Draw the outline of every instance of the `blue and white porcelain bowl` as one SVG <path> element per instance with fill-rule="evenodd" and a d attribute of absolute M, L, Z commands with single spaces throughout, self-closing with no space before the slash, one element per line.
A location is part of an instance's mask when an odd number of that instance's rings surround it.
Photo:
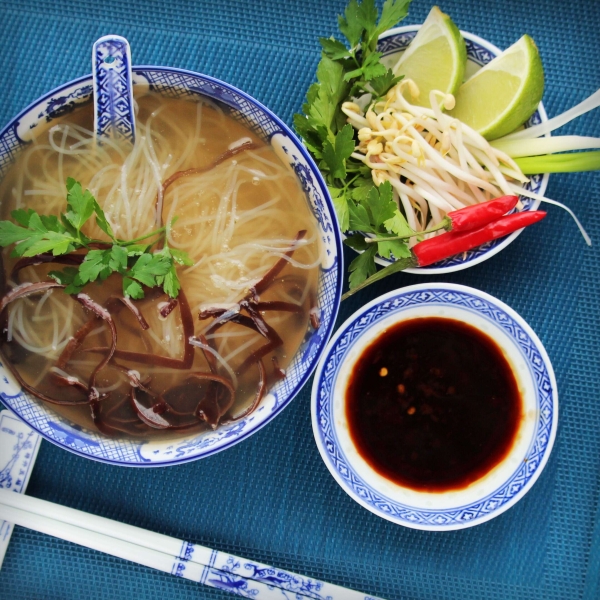
<path fill-rule="evenodd" d="M 437 531 L 460 529 L 480 524 L 497 516 L 515 504 L 532 486 L 544 468 L 552 448 L 557 427 L 558 403 L 556 381 L 548 355 L 535 333 L 515 311 L 494 297 L 469 287 L 451 284 L 434 283 L 416 285 L 393 291 L 374 300 L 354 313 L 338 330 L 327 346 L 316 372 L 312 393 L 312 425 L 318 448 L 324 461 L 334 478 L 351 497 L 370 511 L 390 521 L 412 528 Z M 459 320 L 477 328 L 496 342 L 507 359 L 516 378 L 523 404 L 521 421 L 512 448 L 504 459 L 483 477 L 463 489 L 435 493 L 417 491 L 398 485 L 374 471 L 358 452 L 350 437 L 345 408 L 346 390 L 350 376 L 363 351 L 389 327 L 405 320 L 425 317 L 437 317 Z"/>
<path fill-rule="evenodd" d="M 442 274 L 461 270 L 480 263 L 495 255 L 512 242 L 522 232 L 519 230 L 504 238 L 489 242 L 464 254 L 446 259 L 429 267 L 406 269 L 406 272 L 418 274 Z M 378 49 L 383 55 L 382 61 L 388 66 L 394 65 L 400 55 L 408 46 L 419 30 L 419 24 L 391 29 L 381 35 L 378 42 Z M 467 53 L 467 63 L 465 78 L 469 77 L 480 68 L 502 52 L 500 49 L 483 39 L 473 34 L 461 31 L 465 40 Z M 524 187 L 538 194 L 543 195 L 547 187 L 549 175 L 545 174 L 529 175 L 530 182 Z M 547 120 L 547 115 L 541 102 L 539 107 L 526 124 L 526 128 Z M 524 210 L 536 210 L 541 202 L 524 197 L 520 197 Z M 393 261 L 377 256 L 375 260 L 378 264 L 386 266 Z"/>
<path fill-rule="evenodd" d="M 321 323 L 318 331 L 309 331 L 286 372 L 288 376 L 273 387 L 254 413 L 241 421 L 221 427 L 214 431 L 168 441 L 143 441 L 110 439 L 98 433 L 75 426 L 29 394 L 23 392 L 6 367 L 0 364 L 0 397 L 3 403 L 48 440 L 79 455 L 116 465 L 145 466 L 160 466 L 177 464 L 204 457 L 226 449 L 243 440 L 268 423 L 288 405 L 310 377 L 332 332 L 339 306 L 343 276 L 341 239 L 335 213 L 323 179 L 305 148 L 287 126 L 267 108 L 245 93 L 228 84 L 208 76 L 189 71 L 165 67 L 143 66 L 133 68 L 134 87 L 143 86 L 170 97 L 194 98 L 206 97 L 220 102 L 232 116 L 246 125 L 272 146 L 281 159 L 294 171 L 305 192 L 307 200 L 318 222 L 322 245 L 322 258 L 318 289 L 318 305 L 321 311 Z M 8 123 L 0 132 L 0 179 L 4 174 L 14 158 L 35 134 L 36 129 L 74 109 L 78 105 L 92 100 L 92 75 L 62 85 L 34 102 Z"/>

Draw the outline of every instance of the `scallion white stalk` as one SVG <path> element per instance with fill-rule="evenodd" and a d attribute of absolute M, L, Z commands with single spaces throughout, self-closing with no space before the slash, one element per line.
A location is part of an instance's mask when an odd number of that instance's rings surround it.
<path fill-rule="evenodd" d="M 599 89 L 582 102 L 574 107 L 559 115 L 545 122 L 523 130 L 511 133 L 499 139 L 504 140 L 520 140 L 536 138 L 547 134 L 561 127 L 572 120 L 600 106 L 600 89 Z"/>
<path fill-rule="evenodd" d="M 591 247 L 592 242 L 584 227 L 571 209 L 562 203 L 548 198 L 539 194 L 538 194 L 514 184 L 509 184 L 515 193 L 524 196 L 547 203 L 555 205 L 567 211 L 574 220 L 578 227 L 587 245 Z"/>
<path fill-rule="evenodd" d="M 546 138 L 524 139 L 515 140 L 511 139 L 503 138 L 490 142 L 491 146 L 505 153 L 514 159 L 518 158 L 545 155 L 576 150 L 600 149 L 600 138 L 572 135 L 574 136 L 559 136 Z"/>

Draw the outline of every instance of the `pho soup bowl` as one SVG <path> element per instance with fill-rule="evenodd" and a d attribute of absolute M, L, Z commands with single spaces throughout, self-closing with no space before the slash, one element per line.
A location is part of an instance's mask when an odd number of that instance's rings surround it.
<path fill-rule="evenodd" d="M 483 523 L 503 513 L 525 495 L 542 472 L 552 448 L 556 432 L 558 413 L 556 380 L 547 353 L 535 333 L 517 313 L 496 298 L 467 286 L 439 283 L 410 286 L 379 297 L 357 311 L 336 332 L 326 348 L 316 372 L 312 393 L 312 424 L 317 445 L 328 470 L 348 495 L 368 510 L 385 519 L 410 528 L 437 531 L 461 529 Z"/>
<path fill-rule="evenodd" d="M 490 258 L 514 241 L 521 232 L 520 230 L 506 237 L 488 242 L 477 248 L 460 255 L 445 259 L 431 266 L 406 269 L 406 272 L 417 274 L 443 274 L 461 270 L 478 264 Z M 382 62 L 391 68 L 416 35 L 420 27 L 419 25 L 409 25 L 388 30 L 380 36 L 377 49 L 383 54 Z M 465 79 L 469 77 L 484 65 L 488 63 L 501 53 L 500 49 L 476 35 L 461 31 L 466 44 L 467 60 Z M 544 195 L 548 182 L 549 174 L 528 175 L 530 181 L 524 186 L 529 190 L 540 195 Z M 539 103 L 539 107 L 524 126 L 529 127 L 548 120 L 543 104 Z M 520 199 L 524 210 L 536 210 L 541 202 L 522 196 Z M 383 266 L 389 265 L 392 260 L 377 256 L 375 261 Z"/>
<path fill-rule="evenodd" d="M 240 420 L 221 425 L 215 429 L 170 439 L 112 438 L 74 423 L 56 412 L 48 405 L 22 389 L 5 364 L 0 364 L 0 398 L 5 405 L 46 439 L 81 456 L 116 465 L 139 466 L 157 466 L 174 465 L 209 456 L 226 449 L 242 441 L 274 419 L 292 400 L 310 377 L 332 332 L 340 302 L 343 269 L 341 239 L 333 206 L 324 181 L 309 154 L 291 130 L 271 111 L 247 94 L 228 84 L 202 74 L 174 68 L 150 66 L 132 68 L 134 92 L 148 90 L 169 98 L 193 100 L 208 99 L 270 146 L 296 179 L 314 219 L 317 241 L 320 245 L 315 307 L 319 318 L 307 327 L 297 351 L 285 371 L 285 376 L 270 387 L 255 411 Z M 0 132 L 0 180 L 4 177 L 13 162 L 39 131 L 43 131 L 57 119 L 92 100 L 92 75 L 69 82 L 45 94 L 12 119 Z M 274 368 L 268 361 L 269 372 Z"/>

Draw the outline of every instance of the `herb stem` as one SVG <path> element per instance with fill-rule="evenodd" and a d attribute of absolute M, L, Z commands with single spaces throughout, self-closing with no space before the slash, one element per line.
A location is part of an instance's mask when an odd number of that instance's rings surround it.
<path fill-rule="evenodd" d="M 118 240 L 119 245 L 124 246 L 128 246 L 152 237 L 158 235 L 163 235 L 166 230 L 168 226 L 164 226 L 154 231 L 134 239 L 125 241 L 121 240 Z"/>
<path fill-rule="evenodd" d="M 347 182 L 347 183 L 343 186 L 344 194 L 348 188 L 360 177 L 360 173 L 359 173 Z"/>
<path fill-rule="evenodd" d="M 408 235 L 389 237 L 365 237 L 365 242 L 369 243 L 386 242 L 384 241 L 400 240 L 409 239 L 416 236 L 421 236 L 438 231 L 443 229 L 447 229 L 449 223 L 445 220 L 442 220 L 438 225 L 427 230 L 413 233 Z"/>

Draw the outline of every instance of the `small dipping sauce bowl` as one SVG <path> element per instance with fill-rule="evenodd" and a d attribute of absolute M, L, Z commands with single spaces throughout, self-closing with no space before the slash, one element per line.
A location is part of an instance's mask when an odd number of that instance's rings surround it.
<path fill-rule="evenodd" d="M 442 283 L 431 283 L 411 286 L 385 294 L 359 309 L 338 330 L 325 349 L 316 372 L 312 393 L 312 421 L 315 438 L 322 457 L 334 478 L 351 497 L 370 511 L 388 520 L 412 528 L 427 530 L 456 530 L 480 524 L 497 516 L 515 504 L 530 489 L 541 473 L 550 455 L 556 432 L 558 412 L 558 399 L 556 381 L 548 355 L 536 334 L 514 310 L 490 295 L 469 287 Z M 348 388 L 368 349 L 394 327 L 411 320 L 431 318 L 458 321 L 476 330 L 495 344 L 513 372 L 521 402 L 521 415 L 510 447 L 497 464 L 466 486 L 433 491 L 413 488 L 399 484 L 375 470 L 354 441 L 347 415 Z M 394 375 L 394 364 L 389 364 L 390 376 Z"/>

